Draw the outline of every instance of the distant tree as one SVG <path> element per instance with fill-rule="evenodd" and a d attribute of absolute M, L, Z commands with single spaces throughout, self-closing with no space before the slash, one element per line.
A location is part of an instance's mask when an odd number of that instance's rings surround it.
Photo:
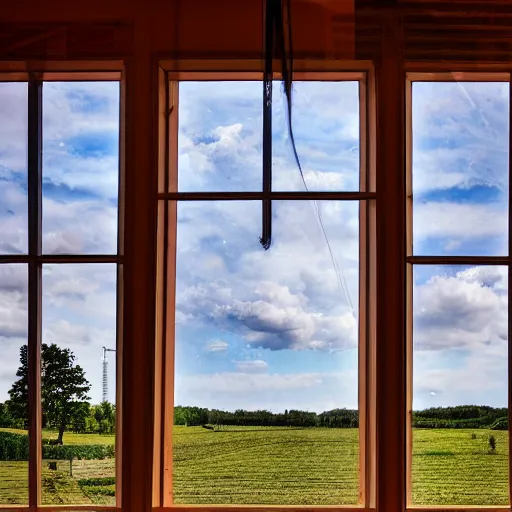
<path fill-rule="evenodd" d="M 97 428 L 98 433 L 103 434 L 111 434 L 115 432 L 116 417 L 115 406 L 108 401 L 104 401 L 99 405 L 93 406 L 91 412 L 96 422 Z"/>
<path fill-rule="evenodd" d="M 495 452 L 496 448 L 496 439 L 494 435 L 490 435 L 488 440 L 490 452 L 493 453 Z"/>
<path fill-rule="evenodd" d="M 10 411 L 8 402 L 4 403 L 0 403 L 0 428 L 23 428 L 24 426 L 23 421 L 17 420 L 13 418 Z"/>
<path fill-rule="evenodd" d="M 57 442 L 62 445 L 65 429 L 73 422 L 85 423 L 88 412 L 84 405 L 90 399 L 87 395 L 91 387 L 82 368 L 75 364 L 75 355 L 68 349 L 61 349 L 55 344 L 42 344 L 41 351 L 41 397 L 45 423 L 58 430 Z M 23 345 L 20 350 L 20 366 L 16 374 L 18 380 L 14 382 L 10 391 L 9 409 L 12 416 L 26 421 L 28 417 L 28 365 L 27 346 Z"/>

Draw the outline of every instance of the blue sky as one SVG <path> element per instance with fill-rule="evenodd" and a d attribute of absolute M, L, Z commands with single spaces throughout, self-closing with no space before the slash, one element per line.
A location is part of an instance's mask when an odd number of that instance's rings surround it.
<path fill-rule="evenodd" d="M 318 206 L 343 283 L 338 282 L 313 202 L 273 202 L 273 245 L 267 253 L 260 247 L 261 205 L 256 202 L 181 202 L 178 207 L 176 346 L 176 403 L 210 407 L 325 410 L 336 407 L 357 407 L 358 203 L 321 201 Z M 504 84 L 417 83 L 413 85 L 414 161 L 414 253 L 424 255 L 507 254 L 508 129 L 508 86 Z M 507 347 L 506 268 L 416 267 L 414 297 L 414 408 L 463 403 L 506 404 Z M 116 246 L 119 86 L 114 83 L 44 83 L 43 245 L 45 253 L 114 253 Z M 261 83 L 184 83 L 180 84 L 179 191 L 255 191 L 261 188 Z M 92 401 L 101 400 L 101 347 L 115 345 L 115 267 L 111 265 L 52 265 L 44 268 L 43 339 L 73 349 L 92 383 Z M 357 190 L 359 181 L 359 123 L 357 83 L 295 83 L 293 121 L 297 145 L 309 190 Z M 26 252 L 26 84 L 0 84 L 0 253 Z M 22 265 L 0 265 L 0 342 L 4 362 L 0 366 L 0 400 L 5 399 L 17 367 L 19 347 L 26 342 L 26 273 Z M 273 190 L 304 190 L 287 135 L 284 103 L 280 84 L 274 85 Z M 110 399 L 114 399 L 114 358 L 110 357 Z"/>

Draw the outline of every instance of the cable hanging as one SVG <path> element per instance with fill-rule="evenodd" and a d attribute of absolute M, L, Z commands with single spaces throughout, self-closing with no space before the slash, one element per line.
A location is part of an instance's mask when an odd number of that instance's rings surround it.
<path fill-rule="evenodd" d="M 297 151 L 293 130 L 292 117 L 293 54 L 293 47 L 291 5 L 291 0 L 266 0 L 265 7 L 265 60 L 263 90 L 263 191 L 270 194 L 272 187 L 272 100 L 273 60 L 275 56 L 280 60 L 283 86 L 287 110 L 287 125 L 294 156 L 305 190 L 309 191 Z M 313 200 L 317 218 L 328 249 L 338 285 L 353 314 L 354 308 L 349 289 L 344 275 L 337 262 L 325 229 L 317 201 Z M 272 204 L 270 199 L 264 199 L 262 203 L 262 235 L 259 241 L 266 251 L 270 248 L 272 241 Z M 284 15 L 286 10 L 286 20 Z"/>

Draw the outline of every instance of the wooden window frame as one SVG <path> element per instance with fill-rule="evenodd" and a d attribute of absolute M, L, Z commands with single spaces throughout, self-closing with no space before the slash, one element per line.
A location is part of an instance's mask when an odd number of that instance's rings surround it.
<path fill-rule="evenodd" d="M 359 502 L 357 506 L 296 507 L 252 505 L 229 506 L 229 510 L 284 510 L 339 509 L 345 512 L 375 509 L 376 499 L 376 428 L 375 407 L 376 271 L 376 228 L 375 117 L 374 71 L 372 63 L 365 61 L 336 62 L 324 61 L 294 61 L 294 81 L 359 81 L 360 101 L 360 187 L 358 192 L 259 192 L 179 192 L 177 187 L 178 173 L 178 139 L 179 81 L 241 81 L 248 80 L 263 81 L 263 61 L 159 61 L 158 78 L 158 188 L 154 200 L 158 218 L 157 238 L 155 382 L 154 403 L 153 501 L 153 511 L 218 510 L 228 507 L 224 505 L 174 505 L 172 493 L 172 441 L 175 364 L 174 350 L 177 207 L 177 201 L 264 200 L 297 200 L 304 199 L 358 201 L 360 206 L 359 225 L 359 291 L 358 386 L 360 424 L 359 433 Z M 279 80 L 278 63 L 273 78 Z"/>
<path fill-rule="evenodd" d="M 28 120 L 27 139 L 28 143 L 27 160 L 28 251 L 24 254 L 0 255 L 0 264 L 25 264 L 28 272 L 28 402 L 29 430 L 28 505 L 14 505 L 0 504 L 0 511 L 52 512 L 63 511 L 113 512 L 121 510 L 122 482 L 122 419 L 123 302 L 124 228 L 125 204 L 125 137 L 124 108 L 125 88 L 124 65 L 123 61 L 0 61 L 0 82 L 27 82 Z M 116 506 L 90 505 L 71 505 L 49 506 L 42 504 L 42 440 L 41 377 L 40 373 L 42 318 L 42 269 L 44 264 L 96 264 L 107 263 L 116 265 L 116 436 L 115 445 Z M 114 81 L 120 84 L 120 105 L 117 226 L 117 249 L 115 254 L 42 254 L 42 99 L 43 81 Z"/>
<path fill-rule="evenodd" d="M 412 188 L 413 154 L 412 109 L 412 82 L 501 82 L 509 84 L 509 98 L 512 102 L 512 73 L 509 66 L 499 64 L 435 63 L 424 63 L 411 63 L 405 66 L 405 152 L 406 184 L 404 201 L 406 212 L 406 229 L 405 233 L 406 247 L 406 404 L 406 510 L 412 512 L 467 511 L 500 512 L 512 510 L 512 441 L 510 428 L 508 432 L 509 443 L 508 458 L 508 483 L 509 505 L 502 506 L 452 505 L 429 506 L 412 504 L 412 454 L 413 450 L 412 431 L 413 391 L 413 271 L 415 265 L 500 265 L 508 268 L 508 361 L 508 412 L 509 424 L 512 419 L 512 413 L 510 405 L 512 401 L 512 381 L 511 377 L 512 359 L 512 316 L 509 311 L 512 300 L 512 236 L 509 232 L 508 256 L 429 256 L 413 255 L 413 192 Z M 512 189 L 512 105 L 509 114 L 509 186 L 508 227 L 512 226 L 512 207 L 510 201 Z"/>

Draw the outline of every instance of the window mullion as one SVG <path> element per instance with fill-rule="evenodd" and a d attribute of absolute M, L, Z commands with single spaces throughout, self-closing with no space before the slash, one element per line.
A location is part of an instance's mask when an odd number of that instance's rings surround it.
<path fill-rule="evenodd" d="M 377 452 L 376 483 L 377 507 L 380 512 L 397 512 L 405 510 L 406 482 L 406 348 L 405 340 L 406 322 L 405 311 L 406 237 L 405 226 L 404 125 L 405 81 L 401 51 L 403 39 L 399 17 L 393 15 L 384 19 L 381 36 L 381 55 L 376 69 L 377 119 L 376 187 L 379 192 L 376 215 L 377 227 L 377 288 L 376 393 L 376 440 Z"/>
<path fill-rule="evenodd" d="M 508 313 L 507 317 L 508 341 L 508 362 L 507 366 L 508 370 L 508 436 L 508 478 L 509 506 L 512 502 L 512 452 L 511 431 L 510 426 L 512 423 L 512 412 L 511 408 L 512 398 L 512 342 L 512 316 L 510 311 L 510 307 L 512 303 L 512 268 L 509 261 L 507 268 L 507 277 L 508 281 L 507 292 Z M 510 258 L 512 254 L 512 237 L 510 231 L 512 224 L 512 211 L 510 201 L 512 189 L 511 168 L 512 170 L 512 107 L 510 104 L 512 97 L 512 81 L 509 73 L 509 124 L 508 171 L 508 184 L 509 188 L 508 199 L 508 225 L 509 229 L 508 238 L 508 257 Z"/>
<path fill-rule="evenodd" d="M 35 75 L 31 75 L 28 86 L 28 235 L 29 239 L 28 300 L 28 406 L 29 448 L 29 504 L 31 508 L 41 505 L 41 471 L 42 451 L 41 428 L 41 392 L 40 373 L 41 351 L 41 315 L 42 293 L 42 264 L 39 258 L 42 250 L 42 231 L 41 227 L 42 219 L 42 81 Z"/>
<path fill-rule="evenodd" d="M 269 2 L 267 2 L 267 9 L 265 21 L 265 63 L 263 87 L 263 143 L 262 154 L 263 174 L 262 178 L 263 182 L 263 192 L 270 193 L 272 189 L 272 108 L 273 70 L 272 70 L 274 47 L 274 35 L 273 18 L 269 12 Z M 270 247 L 272 235 L 272 203 L 270 199 L 264 199 L 262 202 L 262 235 L 260 241 L 265 250 Z"/>

